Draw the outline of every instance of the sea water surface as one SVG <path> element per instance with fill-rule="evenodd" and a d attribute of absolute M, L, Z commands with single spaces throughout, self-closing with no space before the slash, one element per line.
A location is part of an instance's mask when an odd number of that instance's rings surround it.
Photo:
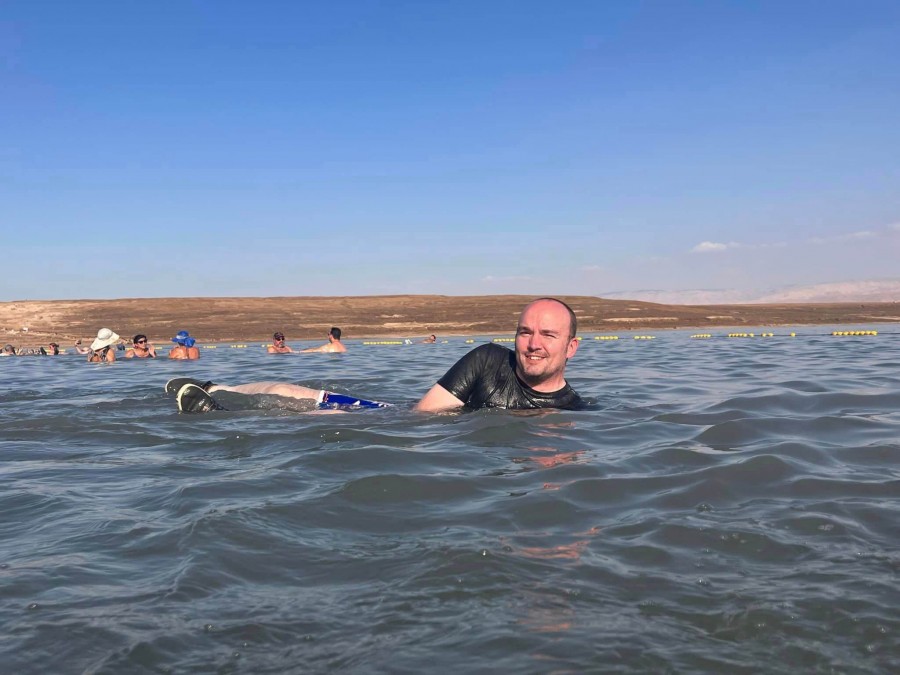
<path fill-rule="evenodd" d="M 367 345 L 350 340 L 348 354 L 267 355 L 261 347 L 205 349 L 198 363 L 135 360 L 93 365 L 76 356 L 0 358 L 0 662 L 7 673 L 607 673 L 897 673 L 900 665 L 900 327 L 878 325 L 879 336 L 833 337 L 827 327 L 776 330 L 775 337 L 691 339 L 692 331 L 656 332 L 654 340 L 583 340 L 567 371 L 570 383 L 592 403 L 590 410 L 423 415 L 409 408 L 455 360 L 475 346 L 458 337 L 436 345 Z M 265 400 L 254 410 L 182 416 L 162 388 L 167 379 L 180 375 L 228 383 L 268 379 L 291 381 L 396 403 L 391 409 L 324 415 L 278 409 Z"/>

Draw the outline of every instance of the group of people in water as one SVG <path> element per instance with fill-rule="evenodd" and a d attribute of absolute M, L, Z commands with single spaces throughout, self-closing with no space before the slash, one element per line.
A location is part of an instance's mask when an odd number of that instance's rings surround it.
<path fill-rule="evenodd" d="M 423 395 L 414 408 L 419 411 L 434 412 L 465 408 L 471 409 L 488 408 L 526 409 L 545 408 L 580 409 L 586 404 L 565 380 L 565 365 L 578 349 L 576 315 L 567 304 L 555 298 L 540 298 L 531 302 L 522 310 L 517 324 L 514 350 L 492 343 L 480 345 L 461 358 Z M 388 404 L 289 383 L 259 382 L 236 385 L 226 385 L 186 378 L 175 378 L 166 384 L 167 393 L 175 395 L 179 411 L 187 413 L 199 413 L 226 409 L 213 395 L 219 391 L 248 396 L 267 395 L 310 402 L 318 409 L 386 408 Z M 117 351 L 124 351 L 124 358 L 157 358 L 156 349 L 144 334 L 134 335 L 130 345 L 111 329 L 102 327 L 88 348 L 76 341 L 74 349 L 94 363 L 115 362 Z M 285 333 L 276 332 L 266 352 L 274 354 L 311 352 L 330 353 L 347 352 L 338 327 L 332 327 L 328 333 L 328 341 L 321 346 L 295 351 L 285 343 Z M 186 331 L 180 331 L 171 340 L 174 346 L 168 352 L 168 359 L 196 360 L 200 355 L 195 339 Z M 58 344 L 50 343 L 47 349 L 41 347 L 39 354 L 54 355 L 60 353 Z M 10 344 L 0 351 L 3 355 L 19 355 Z M 436 335 L 430 335 L 421 342 L 436 343 Z"/>
<path fill-rule="evenodd" d="M 268 353 L 342 353 L 347 351 L 346 347 L 341 341 L 342 332 L 340 328 L 336 327 L 331 327 L 327 336 L 328 341 L 321 346 L 304 349 L 296 352 L 289 346 L 285 344 L 285 335 L 281 332 L 276 332 L 273 336 L 273 344 L 267 347 Z"/>
<path fill-rule="evenodd" d="M 133 337 L 130 344 L 109 328 L 101 328 L 90 345 L 85 347 L 80 339 L 75 341 L 73 348 L 76 353 L 88 356 L 88 362 L 96 363 L 117 361 L 117 351 L 124 351 L 123 358 L 157 358 L 156 349 L 145 334 L 138 334 Z M 186 331 L 181 331 L 171 340 L 175 344 L 167 355 L 171 359 L 191 360 L 199 358 L 199 350 L 195 345 L 195 339 Z M 46 347 L 17 349 L 10 344 L 5 345 L 0 352 L 1 356 L 25 356 L 29 355 L 56 356 L 62 353 L 58 343 L 50 342 Z"/>
<path fill-rule="evenodd" d="M 50 342 L 46 347 L 42 346 L 35 348 L 23 348 L 17 349 L 11 344 L 5 345 L 0 351 L 0 356 L 6 357 L 11 356 L 30 356 L 34 355 L 43 356 L 52 356 L 60 354 L 60 349 L 58 344 L 54 342 Z"/>
<path fill-rule="evenodd" d="M 90 345 L 85 347 L 80 339 L 75 341 L 73 346 L 76 353 L 88 356 L 88 363 L 116 362 L 118 351 L 124 351 L 123 358 L 158 358 L 156 348 L 145 334 L 139 333 L 132 338 L 130 344 L 109 328 L 101 328 Z M 322 345 L 297 351 L 285 344 L 285 334 L 277 331 L 273 337 L 273 343 L 267 347 L 268 353 L 303 353 L 307 352 L 338 353 L 345 352 L 346 348 L 341 341 L 342 330 L 333 326 L 328 333 L 328 342 Z M 180 331 L 170 340 L 175 345 L 168 351 L 167 358 L 179 360 L 199 360 L 200 352 L 195 339 L 189 335 L 189 331 Z M 50 342 L 47 347 L 17 349 L 11 344 L 5 345 L 0 351 L 0 356 L 57 355 L 61 353 L 58 343 Z"/>
<path fill-rule="evenodd" d="M 523 309 L 517 324 L 514 350 L 492 343 L 480 345 L 458 360 L 417 403 L 414 409 L 424 412 L 439 412 L 460 409 L 498 408 L 517 409 L 556 408 L 574 410 L 583 408 L 587 405 L 565 380 L 565 365 L 578 349 L 576 316 L 568 304 L 553 298 L 540 298 L 530 303 Z M 339 410 L 388 407 L 390 404 L 289 383 L 266 381 L 235 385 L 227 385 L 187 378 L 176 378 L 165 384 L 167 393 L 175 395 L 179 411 L 187 413 L 202 413 L 228 409 L 213 394 L 224 392 L 243 395 L 242 404 L 253 406 L 253 396 L 263 395 L 308 402 L 319 409 Z M 283 335 L 276 333 L 273 347 L 283 343 Z"/>
<path fill-rule="evenodd" d="M 74 345 L 75 351 L 79 354 L 88 356 L 88 362 L 97 363 L 116 361 L 116 351 L 124 351 L 123 358 L 157 358 L 156 349 L 145 334 L 138 334 L 133 337 L 129 347 L 126 341 L 109 328 L 101 328 L 89 347 L 84 347 L 81 340 L 77 340 Z M 188 331 L 180 331 L 171 340 L 174 345 L 168 352 L 168 359 L 187 360 L 194 360 L 199 358 L 200 354 L 194 338 L 189 335 Z"/>

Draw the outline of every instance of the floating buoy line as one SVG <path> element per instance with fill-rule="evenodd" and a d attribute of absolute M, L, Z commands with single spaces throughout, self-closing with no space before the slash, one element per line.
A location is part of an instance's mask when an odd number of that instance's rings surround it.
<path fill-rule="evenodd" d="M 711 333 L 698 333 L 688 336 L 693 340 L 713 340 L 720 337 L 727 339 L 750 339 L 783 337 L 788 338 L 795 338 L 799 335 L 795 332 L 784 333 L 766 332 L 732 332 L 722 335 L 715 335 Z M 830 336 L 837 337 L 875 337 L 881 335 L 900 335 L 900 332 L 887 332 L 872 330 L 836 330 L 829 333 L 813 333 L 800 335 L 801 338 Z M 366 340 L 360 343 L 365 346 L 398 346 L 416 344 L 409 339 L 401 340 Z M 616 342 L 623 338 L 619 335 L 603 334 L 590 337 L 579 336 L 574 339 L 579 341 Z M 197 345 L 204 349 L 215 349 L 219 348 L 244 349 L 257 346 L 255 343 L 234 343 L 229 345 L 219 344 Z M 656 339 L 657 335 L 647 334 L 630 335 L 634 341 L 651 341 Z M 515 337 L 494 337 L 487 340 L 494 343 L 515 343 Z M 473 344 L 483 340 L 472 338 L 465 338 L 465 344 Z M 156 352 L 162 356 L 166 353 L 165 348 L 159 347 Z M 258 346 L 264 349 L 270 345 L 264 342 Z M 440 344 L 448 344 L 448 340 L 442 340 Z M 59 352 L 66 353 L 66 349 Z"/>

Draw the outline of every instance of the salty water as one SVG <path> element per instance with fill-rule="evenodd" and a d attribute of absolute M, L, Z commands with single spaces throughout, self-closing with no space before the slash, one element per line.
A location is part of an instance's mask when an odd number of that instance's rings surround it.
<path fill-rule="evenodd" d="M 877 337 L 832 337 L 829 328 L 800 328 L 796 337 L 691 339 L 691 331 L 657 332 L 655 340 L 584 341 L 568 368 L 569 381 L 593 406 L 581 412 L 415 414 L 409 407 L 471 345 L 458 337 L 436 345 L 368 346 L 350 340 L 346 355 L 266 355 L 261 347 L 204 349 L 200 362 L 136 361 L 89 365 L 75 355 L 0 359 L 0 668 L 6 673 L 579 673 L 583 672 L 900 673 L 900 329 L 881 325 Z M 397 403 L 391 409 L 313 416 L 272 408 L 180 416 L 162 385 L 179 374 L 228 383 L 266 379 L 292 381 Z"/>

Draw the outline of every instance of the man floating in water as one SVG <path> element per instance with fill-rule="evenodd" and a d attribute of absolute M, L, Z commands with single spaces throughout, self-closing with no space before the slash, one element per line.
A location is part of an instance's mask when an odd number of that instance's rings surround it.
<path fill-rule="evenodd" d="M 487 408 L 529 409 L 544 408 L 581 409 L 586 404 L 568 384 L 564 375 L 567 362 L 577 351 L 578 343 L 576 339 L 577 322 L 573 310 L 562 301 L 551 298 L 541 298 L 528 304 L 521 313 L 517 326 L 514 351 L 496 344 L 481 345 L 460 359 L 425 395 L 414 408 L 419 411 L 434 412 L 465 408 L 472 409 Z M 313 401 L 320 407 L 355 408 L 385 407 L 389 405 L 291 384 L 274 382 L 262 382 L 231 386 L 178 378 L 166 384 L 166 392 L 177 395 L 179 410 L 183 412 L 205 412 L 224 409 L 211 394 L 219 390 L 250 395 L 269 395 Z"/>

